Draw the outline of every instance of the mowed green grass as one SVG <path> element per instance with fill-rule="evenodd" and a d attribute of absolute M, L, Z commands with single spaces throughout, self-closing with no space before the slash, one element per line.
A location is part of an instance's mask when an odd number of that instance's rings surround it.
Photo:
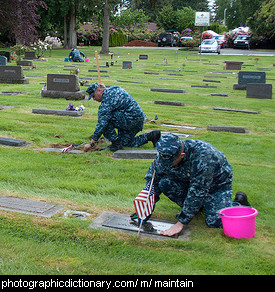
<path fill-rule="evenodd" d="M 0 95 L 0 105 L 14 107 L 0 111 L 0 136 L 25 140 L 33 144 L 23 148 L 0 146 L 0 194 L 62 204 L 64 209 L 51 218 L 42 218 L 24 214 L 0 211 L 0 274 L 128 274 L 132 275 L 155 274 L 178 275 L 215 274 L 258 274 L 269 275 L 274 273 L 274 100 L 245 98 L 247 92 L 233 90 L 233 84 L 237 83 L 236 71 L 224 71 L 224 61 L 243 61 L 247 71 L 266 71 L 266 79 L 275 79 L 274 58 L 245 56 L 201 55 L 196 53 L 178 50 L 141 48 L 113 48 L 114 57 L 100 55 L 100 66 L 113 61 L 115 66 L 100 69 L 110 71 L 100 74 L 105 85 L 120 85 L 136 99 L 150 120 L 158 116 L 157 122 L 145 124 L 143 131 L 158 129 L 194 135 L 193 139 L 205 140 L 224 152 L 232 166 L 234 176 L 233 191 L 246 191 L 250 204 L 260 212 L 256 219 L 256 236 L 250 239 L 237 239 L 226 237 L 221 229 L 211 229 L 205 226 L 203 213 L 199 213 L 190 224 L 193 229 L 189 241 L 137 239 L 137 235 L 88 228 L 92 221 L 105 210 L 130 214 L 134 212 L 133 199 L 145 185 L 144 176 L 151 162 L 147 160 L 122 160 L 113 158 L 113 153 L 108 150 L 74 155 L 33 150 L 48 147 L 62 147 L 69 144 L 88 141 L 97 123 L 97 112 L 99 104 L 94 101 L 73 101 L 74 106 L 85 105 L 85 115 L 79 118 L 32 114 L 32 108 L 66 109 L 69 101 L 62 99 L 41 98 L 40 93 L 48 73 L 70 74 L 67 65 L 74 65 L 80 68 L 79 77 L 95 78 L 97 82 L 97 73 L 87 71 L 96 68 L 94 53 L 100 47 L 80 48 L 91 59 L 89 63 L 68 63 L 64 61 L 70 50 L 58 49 L 46 54 L 47 61 L 34 61 L 37 69 L 24 71 L 25 77 L 30 79 L 29 84 L 23 85 L 0 84 L 0 91 L 20 91 L 25 92 L 16 96 Z M 162 195 L 152 217 L 176 222 L 175 215 L 181 209 Z M 208 125 L 245 127 L 249 133 L 243 134 L 207 131 Z M 63 213 L 68 209 L 85 211 L 91 214 L 86 220 L 64 218 Z M 212 110 L 217 107 L 257 111 L 261 114 L 248 114 Z M 150 88 L 186 89 L 185 94 L 151 92 Z M 185 107 L 154 105 L 155 100 L 184 102 Z M 172 124 L 199 127 L 199 130 L 182 130 L 165 127 L 159 124 Z M 122 61 L 131 61 L 134 69 L 122 69 Z M 218 88 L 199 88 L 190 86 L 207 84 Z M 139 149 L 155 149 L 149 142 Z M 148 54 L 148 60 L 139 60 L 139 54 Z M 229 94 L 227 97 L 211 96 L 211 93 Z M 203 79 L 220 80 L 220 83 L 204 82 Z M 29 74 L 44 77 L 28 77 Z M 158 74 L 143 74 L 151 71 Z M 274 80 L 267 80 L 268 83 L 274 84 Z M 121 81 L 141 82 L 141 84 Z M 102 141 L 102 146 L 108 145 Z"/>

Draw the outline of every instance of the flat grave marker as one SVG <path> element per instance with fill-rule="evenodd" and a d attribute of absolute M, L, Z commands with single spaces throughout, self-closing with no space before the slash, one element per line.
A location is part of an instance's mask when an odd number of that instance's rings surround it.
<path fill-rule="evenodd" d="M 51 217 L 62 209 L 64 207 L 61 205 L 53 204 L 41 201 L 36 201 L 27 199 L 12 197 L 4 196 L 0 196 L 0 209 L 3 210 L 22 213 L 38 216 L 43 217 L 47 217 L 47 218 Z"/>
<path fill-rule="evenodd" d="M 154 101 L 154 104 L 164 105 L 175 106 L 184 106 L 186 105 L 182 102 L 165 101 Z"/>
<path fill-rule="evenodd" d="M 209 126 L 208 125 L 207 130 L 211 131 L 222 132 L 226 132 L 239 133 L 243 133 L 241 134 L 247 133 L 245 128 L 243 127 L 227 126 Z"/>
<path fill-rule="evenodd" d="M 117 150 L 119 151 L 115 151 L 113 155 L 114 158 L 127 159 L 154 159 L 157 153 L 157 150 Z"/>
<path fill-rule="evenodd" d="M 64 110 L 48 109 L 38 108 L 36 109 L 32 109 L 32 113 L 39 114 L 52 115 L 69 116 L 75 117 L 79 117 L 85 114 L 81 111 L 74 111 Z"/>
<path fill-rule="evenodd" d="M 61 153 L 61 148 L 49 148 L 45 147 L 47 148 L 35 149 L 33 150 L 38 151 L 54 152 L 58 152 Z M 80 150 L 71 150 L 69 151 L 63 154 L 79 154 L 84 152 Z"/>
<path fill-rule="evenodd" d="M 236 112 L 242 113 L 253 114 L 259 114 L 259 112 L 257 111 L 239 110 L 239 109 L 221 108 L 218 108 L 214 107 L 213 110 L 223 111 Z"/>
<path fill-rule="evenodd" d="M 158 88 L 151 88 L 150 91 L 156 92 L 171 93 L 186 93 L 186 91 L 182 89 L 174 89 Z"/>
<path fill-rule="evenodd" d="M 28 145 L 30 144 L 25 141 L 26 140 L 11 139 L 13 138 L 0 137 L 0 145 L 10 146 L 17 147 L 23 147 Z"/>
<path fill-rule="evenodd" d="M 130 215 L 117 213 L 108 211 L 103 211 L 89 226 L 89 228 L 113 230 L 129 233 L 134 234 L 132 235 L 138 234 L 139 226 L 139 222 L 131 220 Z M 140 233 L 140 237 L 144 237 L 154 239 L 162 240 L 175 239 L 187 241 L 189 238 L 192 231 L 192 227 L 186 225 L 184 229 L 181 233 L 171 237 L 164 236 L 159 233 L 171 227 L 174 223 L 162 220 L 150 219 L 144 224 L 142 226 Z"/>

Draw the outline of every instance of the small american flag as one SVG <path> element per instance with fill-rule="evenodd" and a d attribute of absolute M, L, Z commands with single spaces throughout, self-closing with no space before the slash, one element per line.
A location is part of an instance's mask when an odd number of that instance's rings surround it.
<path fill-rule="evenodd" d="M 71 146 L 61 149 L 62 154 L 63 153 L 65 153 L 71 150 L 76 146 L 73 145 L 69 145 Z"/>
<path fill-rule="evenodd" d="M 152 214 L 155 202 L 155 195 L 154 186 L 152 183 L 151 192 L 150 189 L 151 183 L 152 182 L 148 182 L 145 187 L 134 200 L 134 204 L 136 212 L 138 218 L 142 220 L 146 218 L 148 216 Z M 150 191 L 150 195 L 149 192 L 149 190 Z"/>

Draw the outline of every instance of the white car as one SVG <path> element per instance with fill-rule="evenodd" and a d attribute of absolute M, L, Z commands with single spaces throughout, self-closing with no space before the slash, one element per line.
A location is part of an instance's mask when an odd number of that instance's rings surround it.
<path fill-rule="evenodd" d="M 217 41 L 214 39 L 204 39 L 199 47 L 199 52 L 202 53 L 215 53 L 220 54 L 220 50 L 221 48 Z"/>

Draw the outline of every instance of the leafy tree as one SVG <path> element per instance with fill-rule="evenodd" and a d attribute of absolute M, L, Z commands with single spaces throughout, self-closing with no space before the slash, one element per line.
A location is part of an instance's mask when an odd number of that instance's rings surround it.
<path fill-rule="evenodd" d="M 195 15 L 195 11 L 193 9 L 185 7 L 183 9 L 179 9 L 175 11 L 173 9 L 172 5 L 168 5 L 161 10 L 157 16 L 156 20 L 157 26 L 163 28 L 166 30 L 173 29 L 180 32 L 186 28 L 194 26 Z"/>
<path fill-rule="evenodd" d="M 268 0 L 261 4 L 262 5 L 248 21 L 249 24 L 254 31 L 260 35 L 264 36 L 268 38 L 274 42 L 275 38 L 275 0 Z"/>
<path fill-rule="evenodd" d="M 1 31 L 7 30 L 11 39 L 15 40 L 16 43 L 27 44 L 33 41 L 37 36 L 37 27 L 39 27 L 39 21 L 40 17 L 37 12 L 39 5 L 45 9 L 47 7 L 44 1 L 40 0 L 0 0 L 0 25 Z"/>

